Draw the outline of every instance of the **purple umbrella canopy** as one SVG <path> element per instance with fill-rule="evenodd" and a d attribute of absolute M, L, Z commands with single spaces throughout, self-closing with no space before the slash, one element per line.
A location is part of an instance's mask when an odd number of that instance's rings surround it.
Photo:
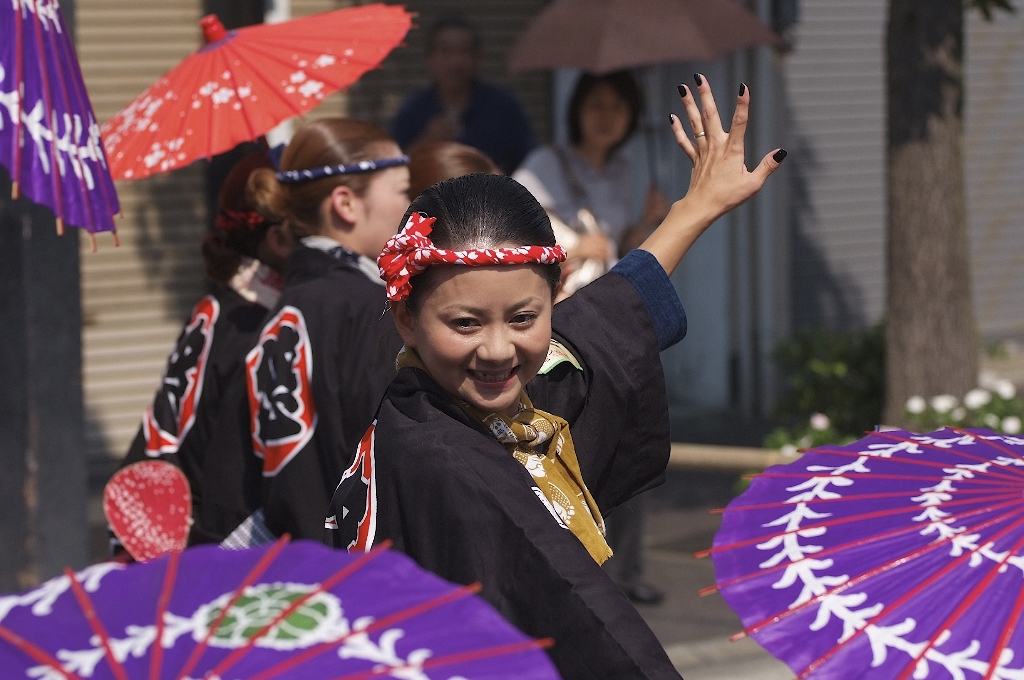
<path fill-rule="evenodd" d="M 474 596 L 475 588 L 455 586 L 425 571 L 404 555 L 381 548 L 362 555 L 336 551 L 314 542 L 280 542 L 255 549 L 231 552 L 215 546 L 201 546 L 141 564 L 102 563 L 54 579 L 26 593 L 0 598 L 0 666 L 3 677 L 36 680 L 174 680 L 207 678 L 242 680 L 394 677 L 406 680 L 554 680 L 559 676 L 539 643 L 518 632 L 484 601 Z"/>
<path fill-rule="evenodd" d="M 963 679 L 1024 680 L 1024 474 L 1024 438 L 977 430 L 946 429 L 923 435 L 901 431 L 877 432 L 851 445 L 814 448 L 790 465 L 773 467 L 754 478 L 749 489 L 728 506 L 712 550 L 718 590 L 742 619 L 746 632 L 804 679 Z"/>
<path fill-rule="evenodd" d="M 57 217 L 58 231 L 62 233 L 64 222 L 80 227 L 91 233 L 115 230 L 113 216 L 119 212 L 118 198 L 108 169 L 99 130 L 86 90 L 69 32 L 61 14 L 57 0 L 6 0 L 0 3 L 0 163 L 6 167 L 12 178 L 12 198 L 23 193 L 30 199 L 51 209 Z"/>

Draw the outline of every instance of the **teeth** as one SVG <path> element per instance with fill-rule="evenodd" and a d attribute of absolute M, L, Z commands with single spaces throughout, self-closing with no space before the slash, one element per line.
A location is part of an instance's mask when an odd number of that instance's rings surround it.
<path fill-rule="evenodd" d="M 500 373 L 486 373 L 478 371 L 474 371 L 474 374 L 481 380 L 487 382 L 500 382 L 508 379 L 511 375 L 511 371 L 507 371 Z"/>

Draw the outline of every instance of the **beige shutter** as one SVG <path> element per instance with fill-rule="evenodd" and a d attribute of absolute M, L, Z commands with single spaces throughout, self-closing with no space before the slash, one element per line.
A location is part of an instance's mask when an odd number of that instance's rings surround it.
<path fill-rule="evenodd" d="M 1024 174 L 1024 13 L 997 12 L 993 22 L 985 22 L 975 10 L 968 14 L 966 42 L 965 176 L 971 242 L 973 289 L 978 327 L 985 342 L 1024 337 Z"/>
<path fill-rule="evenodd" d="M 204 198 L 204 169 L 201 163 L 168 174 L 139 181 L 116 183 L 123 214 L 117 222 L 121 246 L 115 248 L 109 235 L 99 235 L 99 252 L 90 253 L 88 239 L 82 237 L 83 364 L 89 458 L 94 467 L 124 454 L 139 425 L 141 415 L 158 385 L 165 359 L 191 308 L 205 290 L 199 246 L 207 220 Z M 99 123 L 105 121 L 199 45 L 200 35 L 197 23 L 202 11 L 200 0 L 76 0 L 77 48 L 84 76 Z"/>

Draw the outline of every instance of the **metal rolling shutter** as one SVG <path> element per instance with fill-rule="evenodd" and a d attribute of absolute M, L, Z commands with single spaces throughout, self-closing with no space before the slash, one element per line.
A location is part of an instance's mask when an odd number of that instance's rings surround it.
<path fill-rule="evenodd" d="M 83 372 L 86 407 L 88 455 L 92 466 L 103 469 L 111 459 L 122 457 L 138 426 L 142 413 L 158 384 L 166 356 L 191 308 L 205 289 L 198 243 L 205 231 L 204 168 L 200 163 L 173 173 L 136 182 L 116 184 L 123 209 L 118 224 L 121 246 L 115 248 L 109 236 L 99 236 L 99 253 L 90 253 L 88 239 L 82 238 Z M 199 44 L 200 0 L 169 2 L 158 0 L 77 0 L 76 5 L 78 55 L 98 120 L 101 124 Z"/>
<path fill-rule="evenodd" d="M 989 342 L 1011 337 L 1024 337 L 1024 174 L 1024 17 L 1020 12 L 1011 16 L 1000 12 L 992 23 L 986 22 L 975 12 L 971 12 L 967 25 L 966 71 L 967 93 L 965 117 L 965 172 L 972 255 L 975 311 L 981 337 Z"/>
<path fill-rule="evenodd" d="M 794 325 L 821 324 L 843 328 L 875 322 L 884 314 L 885 296 L 885 82 L 883 45 L 887 5 L 884 0 L 802 0 L 800 23 L 795 26 L 795 51 L 786 58 L 786 94 L 791 108 L 790 137 L 786 142 L 792 162 L 782 175 L 792 188 L 792 264 L 791 295 Z"/>

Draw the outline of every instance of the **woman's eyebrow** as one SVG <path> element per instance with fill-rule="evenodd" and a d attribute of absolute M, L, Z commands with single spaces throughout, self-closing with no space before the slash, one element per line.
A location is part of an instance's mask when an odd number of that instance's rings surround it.
<path fill-rule="evenodd" d="M 486 316 L 489 311 L 482 308 L 477 308 L 456 302 L 442 308 L 440 312 L 446 314 L 465 314 L 475 316 Z M 536 304 L 539 298 L 533 294 L 506 307 L 506 313 L 510 313 L 521 308 L 532 304 Z"/>

